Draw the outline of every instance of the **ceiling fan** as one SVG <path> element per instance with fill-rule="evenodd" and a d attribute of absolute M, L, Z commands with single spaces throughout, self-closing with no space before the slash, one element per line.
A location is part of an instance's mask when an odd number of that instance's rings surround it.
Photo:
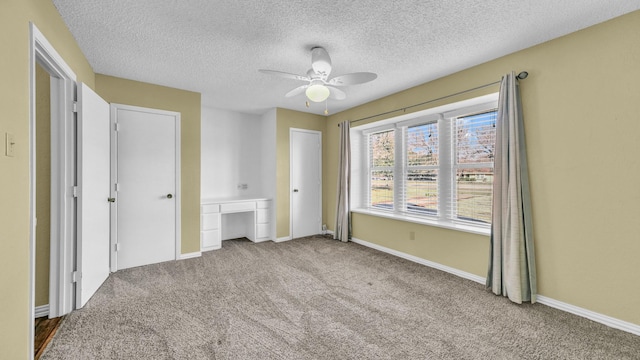
<path fill-rule="evenodd" d="M 298 75 L 280 71 L 260 69 L 260 73 L 270 74 L 289 79 L 304 81 L 309 83 L 301 86 L 300 86 L 286 93 L 284 97 L 291 97 L 296 96 L 304 92 L 309 100 L 316 102 L 321 102 L 329 98 L 337 100 L 342 100 L 346 98 L 346 93 L 336 87 L 360 84 L 372 81 L 377 78 L 377 74 L 369 72 L 359 72 L 347 74 L 329 78 L 332 68 L 331 58 L 326 50 L 322 47 L 316 46 L 311 49 L 311 68 L 306 75 Z"/>

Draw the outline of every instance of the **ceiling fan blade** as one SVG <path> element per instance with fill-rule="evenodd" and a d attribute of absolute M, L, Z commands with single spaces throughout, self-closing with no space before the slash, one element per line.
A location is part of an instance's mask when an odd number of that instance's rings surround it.
<path fill-rule="evenodd" d="M 346 93 L 343 91 L 337 88 L 331 86 L 327 86 L 327 87 L 330 91 L 330 95 L 328 96 L 332 99 L 337 100 L 342 100 L 346 98 Z"/>
<path fill-rule="evenodd" d="M 309 86 L 310 85 L 302 85 L 292 90 L 285 94 L 285 97 L 291 97 L 296 96 L 304 92 Z"/>
<path fill-rule="evenodd" d="M 327 81 L 327 85 L 340 86 L 345 86 L 352 85 L 361 84 L 375 80 L 377 78 L 377 74 L 368 72 L 358 72 L 356 73 L 347 74 L 335 77 Z"/>
<path fill-rule="evenodd" d="M 262 69 L 259 69 L 258 71 L 265 74 L 273 75 L 289 79 L 305 81 L 309 81 L 311 80 L 308 76 L 298 75 L 290 73 L 278 71 Z"/>
<path fill-rule="evenodd" d="M 315 47 L 311 49 L 312 55 L 312 68 L 316 75 L 320 75 L 323 79 L 327 79 L 332 70 L 332 66 L 331 59 L 328 53 L 324 48 L 320 47 Z"/>

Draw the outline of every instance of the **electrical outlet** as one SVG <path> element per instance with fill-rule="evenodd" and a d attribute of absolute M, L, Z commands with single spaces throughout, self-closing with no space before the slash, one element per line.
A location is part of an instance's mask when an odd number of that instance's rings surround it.
<path fill-rule="evenodd" d="M 13 134 L 9 133 L 5 133 L 5 155 L 8 157 L 14 157 L 15 155 L 15 139 Z"/>
<path fill-rule="evenodd" d="M 415 233 L 414 231 L 410 231 L 409 234 L 409 240 L 415 240 Z"/>

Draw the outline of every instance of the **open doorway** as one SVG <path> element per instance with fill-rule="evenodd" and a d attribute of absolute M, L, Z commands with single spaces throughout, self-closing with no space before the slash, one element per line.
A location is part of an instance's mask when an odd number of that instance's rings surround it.
<path fill-rule="evenodd" d="M 35 232 L 36 239 L 35 252 L 35 318 L 48 317 L 49 313 L 49 290 L 51 225 L 50 227 L 51 213 L 51 104 L 50 74 L 37 62 L 35 67 L 36 83 L 36 144 L 35 148 L 36 168 L 36 194 L 35 198 L 37 222 Z"/>
<path fill-rule="evenodd" d="M 73 187 L 75 183 L 75 150 L 73 104 L 76 76 L 34 24 L 30 24 L 30 138 L 29 142 L 30 178 L 30 217 L 31 221 L 30 242 L 30 295 L 29 300 L 30 318 L 30 358 L 33 358 L 34 322 L 36 314 L 41 316 L 58 317 L 73 310 L 74 290 L 72 279 L 74 264 L 75 212 L 75 199 L 73 193 Z"/>
<path fill-rule="evenodd" d="M 35 282 L 34 295 L 35 299 L 34 352 L 34 359 L 38 360 L 55 332 L 60 322 L 61 317 L 49 317 L 50 252 L 51 234 L 51 75 L 37 62 L 35 69 L 35 102 L 36 122 L 35 131 L 36 135 L 35 154 L 36 163 L 35 196 L 36 227 L 35 232 L 36 241 L 35 248 Z"/>

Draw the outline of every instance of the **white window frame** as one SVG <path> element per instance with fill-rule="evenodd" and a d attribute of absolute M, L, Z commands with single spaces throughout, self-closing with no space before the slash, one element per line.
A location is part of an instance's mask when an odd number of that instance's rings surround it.
<path fill-rule="evenodd" d="M 352 148 L 352 185 L 353 193 L 351 207 L 353 212 L 371 215 L 485 235 L 490 235 L 490 224 L 486 224 L 456 219 L 454 205 L 455 201 L 451 201 L 455 195 L 455 176 L 457 168 L 455 162 L 455 152 L 452 133 L 455 119 L 459 117 L 497 109 L 498 93 L 483 96 L 434 108 L 351 128 Z M 408 127 L 423 124 L 433 123 L 435 120 L 438 124 L 439 160 L 438 165 L 438 208 L 437 215 L 421 214 L 406 210 L 406 201 L 404 192 L 405 180 L 407 175 L 405 135 Z M 394 197 L 394 210 L 374 207 L 370 206 L 371 176 L 369 145 L 369 135 L 392 129 L 395 129 Z"/>

